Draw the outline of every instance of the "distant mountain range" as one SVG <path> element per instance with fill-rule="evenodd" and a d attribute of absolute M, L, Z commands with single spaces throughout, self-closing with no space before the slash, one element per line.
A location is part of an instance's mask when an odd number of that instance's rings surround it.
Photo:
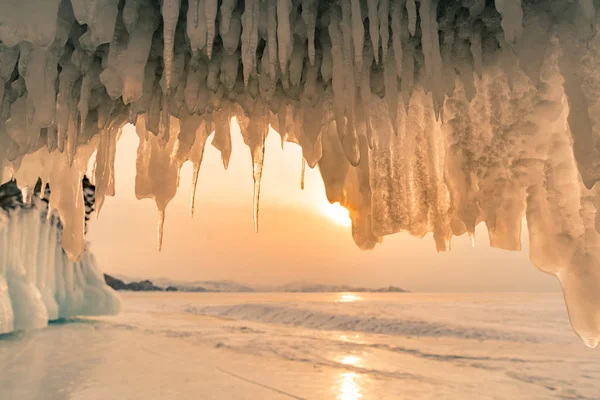
<path fill-rule="evenodd" d="M 262 290 L 266 292 L 283 292 L 306 293 L 311 293 L 330 292 L 334 293 L 339 292 L 375 292 L 379 293 L 388 292 L 408 292 L 408 291 L 399 287 L 392 286 L 381 288 L 368 288 L 343 285 L 316 284 L 307 282 L 295 282 L 273 287 L 268 290 Z"/>
<path fill-rule="evenodd" d="M 271 292 L 314 293 L 362 292 L 385 293 L 401 293 L 409 291 L 399 287 L 393 286 L 378 289 L 341 285 L 317 284 L 306 282 L 296 282 L 283 285 L 267 286 L 253 286 L 241 284 L 237 282 L 228 280 L 220 281 L 176 281 L 165 278 L 159 278 L 151 280 L 137 280 L 121 275 L 112 276 L 105 274 L 105 280 L 108 285 L 116 290 L 145 291 L 169 291 L 192 292 L 215 292 L 238 293 L 260 292 L 264 293 Z"/>

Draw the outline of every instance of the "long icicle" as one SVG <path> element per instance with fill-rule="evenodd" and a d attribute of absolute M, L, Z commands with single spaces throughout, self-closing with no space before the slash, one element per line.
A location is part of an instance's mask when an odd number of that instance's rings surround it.
<path fill-rule="evenodd" d="M 304 190 L 305 184 L 305 174 L 306 160 L 303 155 L 302 158 L 301 173 L 300 186 L 301 190 Z"/>
<path fill-rule="evenodd" d="M 158 252 L 161 252 L 163 243 L 163 232 L 165 220 L 165 211 L 162 207 L 158 211 L 157 233 L 157 248 Z"/>

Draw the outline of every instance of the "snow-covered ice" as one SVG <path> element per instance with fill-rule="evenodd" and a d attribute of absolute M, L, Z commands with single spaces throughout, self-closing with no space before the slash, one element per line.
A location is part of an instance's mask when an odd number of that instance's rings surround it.
<path fill-rule="evenodd" d="M 597 399 L 600 392 L 600 362 L 596 354 L 583 347 L 568 329 L 566 310 L 559 293 L 543 294 L 276 294 L 123 293 L 123 311 L 119 316 L 78 319 L 51 325 L 45 330 L 7 335 L 0 339 L 0 399 L 8 400 L 178 399 L 308 399 L 329 400 L 418 399 Z"/>

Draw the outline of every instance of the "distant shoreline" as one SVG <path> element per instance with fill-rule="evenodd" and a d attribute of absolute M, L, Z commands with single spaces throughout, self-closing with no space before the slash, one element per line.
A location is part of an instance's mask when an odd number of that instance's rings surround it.
<path fill-rule="evenodd" d="M 408 293 L 411 291 L 395 286 L 391 286 L 380 288 L 371 288 L 357 287 L 345 285 L 337 285 L 317 284 L 302 282 L 269 287 L 265 286 L 261 287 L 255 287 L 238 283 L 233 281 L 211 281 L 181 282 L 171 281 L 167 279 L 159 279 L 154 282 L 148 279 L 138 281 L 120 278 L 106 274 L 104 274 L 106 284 L 115 290 L 120 291 L 138 291 L 151 292 L 155 291 L 164 292 L 229 293 L 339 293 L 346 292 L 369 293 Z"/>

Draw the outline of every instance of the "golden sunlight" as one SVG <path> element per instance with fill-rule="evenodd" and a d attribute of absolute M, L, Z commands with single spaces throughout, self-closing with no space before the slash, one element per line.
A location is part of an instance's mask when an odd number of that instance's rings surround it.
<path fill-rule="evenodd" d="M 339 392 L 337 398 L 339 400 L 358 400 L 363 397 L 361 393 L 361 388 L 358 382 L 358 374 L 351 372 L 344 372 L 340 374 L 338 382 L 339 384 Z"/>
<path fill-rule="evenodd" d="M 340 360 L 342 364 L 347 365 L 354 366 L 358 366 L 360 359 L 358 356 L 352 355 L 349 355 L 342 357 L 341 360 Z"/>
<path fill-rule="evenodd" d="M 348 210 L 339 204 L 339 201 L 332 204 L 327 201 L 323 202 L 322 210 L 323 214 L 330 218 L 336 223 L 342 226 L 346 227 L 350 227 L 352 223 Z"/>
<path fill-rule="evenodd" d="M 341 293 L 338 298 L 336 302 L 343 302 L 341 303 L 348 302 L 354 302 L 358 301 L 362 299 L 360 295 L 353 293 Z"/>
<path fill-rule="evenodd" d="M 339 392 L 337 398 L 339 400 L 358 400 L 362 398 L 361 389 L 360 385 L 358 381 L 359 375 L 354 372 L 347 371 L 340 374 L 338 382 L 339 386 Z M 360 357 L 353 355 L 347 355 L 339 359 L 341 363 L 348 366 L 358 367 L 361 361 Z"/>

